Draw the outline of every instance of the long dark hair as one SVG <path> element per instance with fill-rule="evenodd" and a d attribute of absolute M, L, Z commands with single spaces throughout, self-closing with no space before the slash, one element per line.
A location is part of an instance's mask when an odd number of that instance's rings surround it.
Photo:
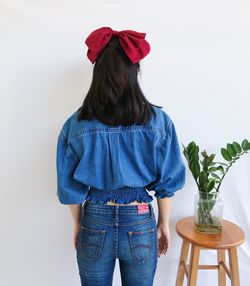
<path fill-rule="evenodd" d="M 145 124 L 153 113 L 155 117 L 155 111 L 152 106 L 161 107 L 150 103 L 145 97 L 139 85 L 137 75 L 140 70 L 140 66 L 139 62 L 132 64 L 120 45 L 118 38 L 113 36 L 110 41 L 103 50 L 96 61 L 93 70 L 93 76 L 91 85 L 82 105 L 78 110 L 78 120 L 86 119 L 90 120 L 95 117 L 105 124 L 116 126 L 116 125 L 129 126 L 135 124 Z"/>

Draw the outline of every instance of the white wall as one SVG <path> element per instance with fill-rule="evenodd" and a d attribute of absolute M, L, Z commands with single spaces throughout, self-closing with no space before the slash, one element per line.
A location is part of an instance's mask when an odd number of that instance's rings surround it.
<path fill-rule="evenodd" d="M 69 208 L 60 204 L 56 197 L 56 180 L 55 157 L 57 136 L 63 120 L 81 104 L 89 87 L 92 74 L 92 66 L 86 56 L 87 48 L 83 42 L 91 31 L 102 26 L 110 26 L 117 30 L 132 29 L 148 33 L 146 37 L 151 45 L 151 53 L 142 61 L 141 86 L 149 101 L 164 106 L 164 110 L 172 116 L 176 126 L 180 142 L 186 144 L 194 140 L 204 149 L 218 154 L 221 147 L 234 140 L 250 139 L 250 103 L 249 99 L 250 85 L 250 1 L 215 0 L 205 1 L 201 0 L 143 1 L 34 1 L 0 0 L 0 39 L 1 103 L 0 107 L 1 137 L 1 189 L 2 205 L 0 209 L 1 230 L 0 257 L 0 284 L 8 286 L 29 286 L 80 285 L 73 243 L 73 226 Z M 248 214 L 250 198 L 250 156 L 248 155 L 238 161 L 226 177 L 222 186 L 222 192 L 225 204 L 224 217 L 240 225 L 246 233 L 246 241 L 238 250 L 242 286 L 247 286 L 250 257 L 250 227 Z M 181 243 L 174 229 L 176 221 L 183 216 L 192 215 L 193 205 L 193 196 L 196 192 L 196 186 L 189 171 L 185 188 L 177 193 L 172 201 L 171 216 L 171 247 L 167 255 L 160 258 L 155 279 L 155 286 L 174 286 Z M 197 285 L 209 286 L 217 284 L 217 272 L 199 270 Z M 216 263 L 215 252 L 209 251 L 201 254 L 201 263 Z M 120 286 L 119 266 L 117 262 L 114 277 L 114 285 Z M 153 205 L 157 214 L 156 201 Z"/>

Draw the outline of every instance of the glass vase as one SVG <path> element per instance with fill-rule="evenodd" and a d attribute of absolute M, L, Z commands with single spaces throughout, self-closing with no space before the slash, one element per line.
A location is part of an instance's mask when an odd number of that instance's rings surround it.
<path fill-rule="evenodd" d="M 207 193 L 199 190 L 197 195 L 195 193 L 194 205 L 194 209 L 195 227 L 197 232 L 213 234 L 220 234 L 222 230 L 223 212 L 223 202 L 221 196 L 219 192 L 211 192 Z"/>

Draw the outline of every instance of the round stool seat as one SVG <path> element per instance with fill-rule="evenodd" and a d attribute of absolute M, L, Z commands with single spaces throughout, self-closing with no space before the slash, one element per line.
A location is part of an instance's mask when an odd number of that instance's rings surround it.
<path fill-rule="evenodd" d="M 209 234 L 197 232 L 195 229 L 195 220 L 194 216 L 188 216 L 190 217 L 185 217 L 177 222 L 175 227 L 177 232 L 179 236 L 191 243 L 197 245 L 201 247 L 217 249 L 226 249 L 237 246 L 243 243 L 245 239 L 244 231 L 237 225 L 227 220 L 223 219 L 222 226 L 222 234 Z"/>

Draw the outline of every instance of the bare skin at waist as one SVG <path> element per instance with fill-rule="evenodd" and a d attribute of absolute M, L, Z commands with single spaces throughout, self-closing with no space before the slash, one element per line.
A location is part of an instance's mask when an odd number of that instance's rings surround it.
<path fill-rule="evenodd" d="M 145 204 L 145 202 L 139 203 L 141 202 L 135 201 L 131 202 L 127 204 L 120 204 L 116 203 L 111 200 L 112 201 L 109 201 L 105 204 L 112 205 L 138 205 Z"/>

